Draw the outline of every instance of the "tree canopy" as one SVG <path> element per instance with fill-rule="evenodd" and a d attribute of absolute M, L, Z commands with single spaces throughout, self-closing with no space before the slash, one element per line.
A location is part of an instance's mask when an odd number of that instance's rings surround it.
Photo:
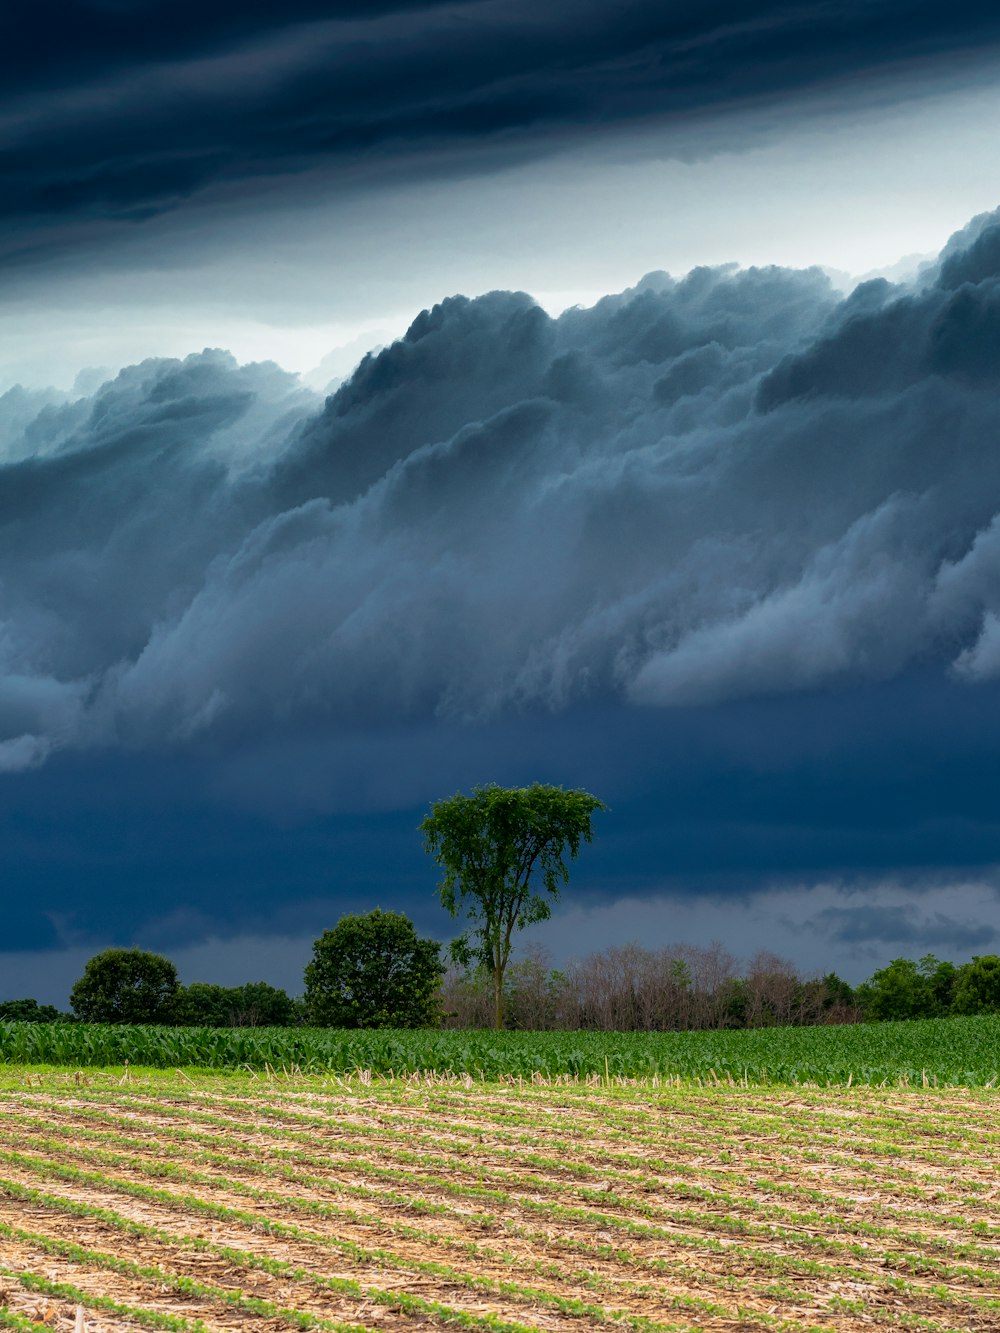
<path fill-rule="evenodd" d="M 313 959 L 305 968 L 305 1021 L 322 1026 L 350 1028 L 412 1028 L 432 1025 L 437 1019 L 437 995 L 444 969 L 440 959 L 440 945 L 434 940 L 419 938 L 411 921 L 403 914 L 375 909 L 366 915 L 344 915 L 334 929 L 325 931 L 314 944 Z"/>
<path fill-rule="evenodd" d="M 460 794 L 435 802 L 420 827 L 427 848 L 445 872 L 438 888 L 439 900 L 452 917 L 467 915 L 472 925 L 451 947 L 454 959 L 467 964 L 476 958 L 494 977 L 495 1027 L 503 1027 L 503 983 L 515 931 L 548 918 L 562 887 L 569 879 L 567 860 L 575 858 L 583 841 L 592 842 L 592 814 L 607 807 L 587 791 L 538 784 L 516 789 L 490 784 L 475 787 L 471 796 Z"/>
<path fill-rule="evenodd" d="M 959 1014 L 1000 1013 L 1000 959 L 997 955 L 973 956 L 972 961 L 960 969 L 954 999 L 954 1011 Z"/>
<path fill-rule="evenodd" d="M 180 988 L 174 1009 L 176 1024 L 190 1026 L 237 1027 L 291 1026 L 300 1020 L 299 1006 L 285 991 L 264 982 L 247 983 L 241 986 L 229 987 L 211 983 L 197 982 Z"/>
<path fill-rule="evenodd" d="M 868 1018 L 879 1020 L 899 1020 L 939 1016 L 950 1012 L 958 971 L 951 962 L 940 960 L 928 953 L 917 961 L 906 958 L 893 959 L 886 967 L 875 971 L 870 979 L 857 988 L 856 998 Z"/>
<path fill-rule="evenodd" d="M 44 1023 L 60 1021 L 67 1018 L 55 1006 L 40 1003 L 33 998 L 23 998 L 0 1003 L 0 1021 Z"/>
<path fill-rule="evenodd" d="M 87 962 L 82 976 L 71 989 L 70 1002 L 76 1017 L 87 1022 L 146 1024 L 172 1023 L 179 986 L 175 965 L 161 955 L 137 949 L 110 948 L 96 955 Z"/>

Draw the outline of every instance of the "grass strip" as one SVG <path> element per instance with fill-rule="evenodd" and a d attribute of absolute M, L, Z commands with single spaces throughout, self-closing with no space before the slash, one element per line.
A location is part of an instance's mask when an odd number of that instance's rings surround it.
<path fill-rule="evenodd" d="M 403 1032 L 360 1030 L 159 1028 L 121 1025 L 0 1023 L 0 1060 L 8 1064 L 45 1063 L 76 1068 L 131 1064 L 161 1068 L 282 1069 L 321 1073 L 360 1071 L 419 1076 L 428 1071 L 471 1083 L 487 1077 L 521 1088 L 538 1081 L 561 1085 L 635 1080 L 649 1086 L 760 1084 L 810 1089 L 847 1083 L 920 1087 L 929 1083 L 979 1087 L 997 1084 L 1000 1017 L 979 1016 L 835 1027 L 639 1033 L 559 1032 Z"/>

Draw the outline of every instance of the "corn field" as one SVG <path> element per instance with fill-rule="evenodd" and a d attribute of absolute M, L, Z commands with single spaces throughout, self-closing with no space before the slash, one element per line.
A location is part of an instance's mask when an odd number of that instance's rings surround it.
<path fill-rule="evenodd" d="M 486 1079 L 578 1078 L 676 1079 L 707 1083 L 854 1085 L 904 1084 L 938 1086 L 993 1087 L 1000 1078 L 1000 1016 L 986 1016 L 846 1026 L 668 1033 L 402 1031 L 247 1028 L 243 1029 L 139 1027 L 120 1025 L 0 1023 L 0 1064 L 17 1066 L 132 1067 L 337 1073 L 365 1069 L 384 1076 L 428 1071 Z"/>

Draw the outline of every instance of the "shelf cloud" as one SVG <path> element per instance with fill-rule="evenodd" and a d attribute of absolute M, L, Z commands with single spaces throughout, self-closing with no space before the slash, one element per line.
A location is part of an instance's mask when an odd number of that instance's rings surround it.
<path fill-rule="evenodd" d="M 207 938 L 306 940 L 339 912 L 392 903 L 433 932 L 432 876 L 414 828 L 429 800 L 480 781 L 585 785 L 613 806 L 574 881 L 578 945 L 618 902 L 621 928 L 663 915 L 714 931 L 729 911 L 802 898 L 781 939 L 860 973 L 886 947 L 981 948 L 995 938 L 1000 674 L 1000 213 L 975 218 L 911 283 L 864 282 L 845 298 L 819 269 L 703 267 L 678 278 L 653 272 L 629 290 L 551 318 L 524 292 L 450 297 L 417 315 L 404 337 L 371 355 L 325 400 L 273 363 L 242 365 L 221 349 L 146 361 L 72 392 L 15 388 L 0 398 L 0 816 L 19 887 L 9 910 L 16 949 L 78 951 L 113 940 L 182 951 Z"/>
<path fill-rule="evenodd" d="M 1000 676 L 1000 472 L 996 381 L 1000 366 L 1000 217 L 977 218 L 913 286 L 871 281 L 841 299 L 820 271 L 700 269 L 680 279 L 653 273 L 631 290 L 551 319 L 523 293 L 451 298 L 417 316 L 404 338 L 366 360 L 325 404 L 272 364 L 240 366 L 223 351 L 141 363 L 82 398 L 14 390 L 0 400 L 3 439 L 0 765 L 31 767 L 59 748 L 188 746 L 207 738 L 221 745 L 284 727 L 466 722 L 615 701 L 628 708 L 690 708 L 896 678 L 919 665 L 971 686 Z"/>
<path fill-rule="evenodd" d="M 166 949 L 226 978 L 269 952 L 287 985 L 312 937 L 347 910 L 406 909 L 422 932 L 445 932 L 417 827 L 431 800 L 485 781 L 585 786 L 608 805 L 547 942 L 560 956 L 631 935 L 780 948 L 805 964 L 861 976 L 894 949 L 979 950 L 1000 939 L 1000 213 L 990 195 L 1000 14 L 979 4 L 902 0 L 699 1 L 351 0 L 42 0 L 18 16 L 0 51 L 0 822 L 7 858 L 7 970 L 61 987 L 86 950 L 116 943 Z"/>

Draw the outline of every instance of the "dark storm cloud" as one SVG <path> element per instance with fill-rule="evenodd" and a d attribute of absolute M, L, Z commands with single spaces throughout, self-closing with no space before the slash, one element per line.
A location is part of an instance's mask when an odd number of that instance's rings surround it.
<path fill-rule="evenodd" d="M 840 300 L 820 271 L 699 269 L 679 280 L 653 273 L 631 290 L 552 320 L 523 293 L 443 300 L 323 403 L 272 364 L 241 366 L 221 351 L 135 365 L 87 396 L 12 391 L 0 400 L 0 764 L 5 770 L 4 842 L 20 867 L 19 933 L 39 946 L 52 934 L 74 946 L 86 929 L 182 932 L 203 918 L 264 931 L 282 899 L 289 935 L 318 923 L 334 895 L 316 890 L 335 863 L 341 900 L 419 903 L 431 889 L 414 827 L 429 799 L 481 780 L 589 785 L 616 808 L 579 878 L 581 892 L 736 892 L 798 875 L 985 865 L 1000 861 L 1000 824 L 993 800 L 1000 774 L 1000 342 L 993 329 L 1000 285 L 1000 215 L 977 219 L 913 288 L 871 283 Z M 293 863 L 281 829 L 313 820 L 324 828 Z M 125 858 L 148 892 L 114 871 Z M 926 935 L 951 931 L 944 909 Z"/>
<path fill-rule="evenodd" d="M 990 925 L 975 925 L 953 919 L 939 912 L 921 917 L 912 907 L 869 907 L 860 904 L 850 908 L 828 908 L 813 916 L 811 925 L 833 940 L 851 943 L 866 942 L 890 942 L 918 949 L 946 948 L 966 954 L 976 949 L 992 945 L 997 940 L 997 931 Z"/>
<path fill-rule="evenodd" d="M 906 69 L 909 61 L 980 54 L 1000 38 L 1000 16 L 987 6 L 908 0 L 742 5 L 729 0 L 663 5 L 646 0 L 530 6 L 521 0 L 462 0 L 440 5 L 386 1 L 375 5 L 296 0 L 288 4 L 87 3 L 52 0 L 20 13 L 0 53 L 3 211 L 12 222 L 9 252 L 27 261 L 40 239 L 12 219 L 141 217 L 169 208 L 210 185 L 330 167 L 349 189 L 349 165 L 381 160 L 391 172 L 412 152 L 446 170 L 451 153 L 496 145 L 505 152 L 542 151 L 554 136 L 591 136 L 595 129 L 653 121 L 850 80 L 867 70 Z"/>
<path fill-rule="evenodd" d="M 524 294 L 454 297 L 416 318 L 404 339 L 368 359 L 319 413 L 289 375 L 213 352 L 130 368 L 91 397 L 32 409 L 23 391 L 3 399 L 10 455 L 0 499 L 4 565 L 0 758 L 13 769 L 62 744 L 150 745 L 247 734 L 320 716 L 364 726 L 370 718 L 487 718 L 616 698 L 647 706 L 689 706 L 885 679 L 929 663 L 964 682 L 1000 676 L 1000 466 L 995 448 L 1000 288 L 991 259 L 999 224 L 979 221 L 918 290 L 870 286 L 839 302 L 819 271 L 699 269 L 681 281 L 651 274 L 634 290 L 552 320 Z"/>
<path fill-rule="evenodd" d="M 552 320 L 523 293 L 449 299 L 417 318 L 404 338 L 365 362 L 323 408 L 274 365 L 241 366 L 217 351 L 129 368 L 90 398 L 33 404 L 21 390 L 0 400 L 10 450 L 0 494 L 0 535 L 4 548 L 0 762 L 24 767 L 60 745 L 160 745 L 253 735 L 324 718 L 349 726 L 431 718 L 473 721 L 619 699 L 644 707 L 683 707 L 888 680 L 931 662 L 944 677 L 971 683 L 1000 677 L 1000 463 L 996 450 L 1000 283 L 989 258 L 1000 222 L 977 223 L 918 290 L 871 286 L 840 302 L 819 271 L 700 269 L 679 281 L 654 273 L 631 291 Z"/>

